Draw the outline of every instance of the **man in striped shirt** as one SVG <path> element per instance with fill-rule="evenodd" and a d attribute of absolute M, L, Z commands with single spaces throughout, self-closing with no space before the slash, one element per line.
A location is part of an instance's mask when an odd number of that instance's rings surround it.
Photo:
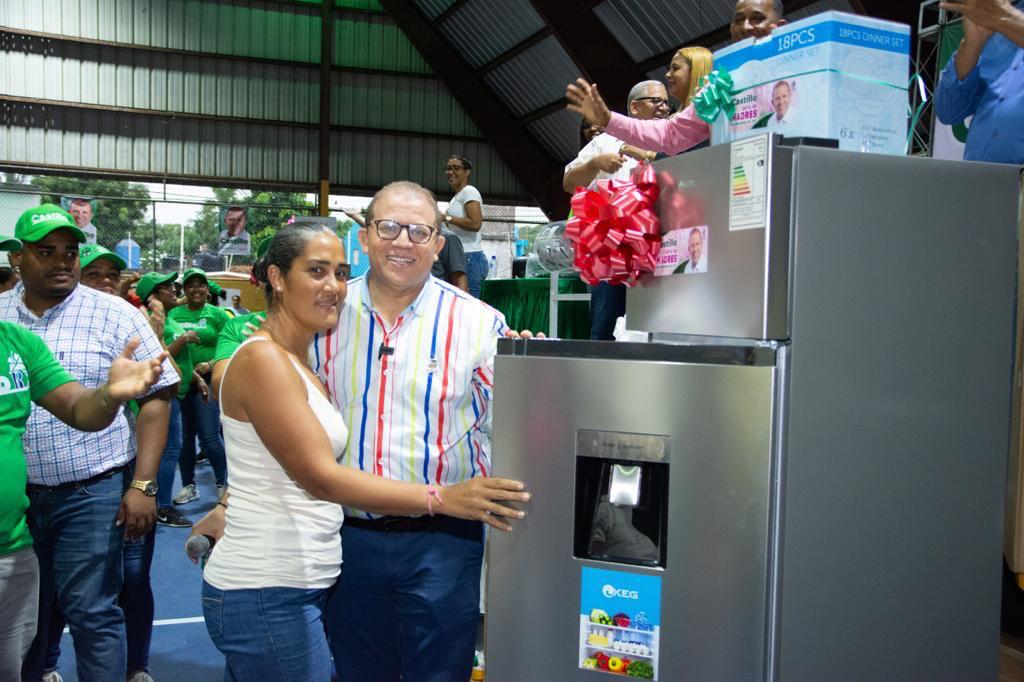
<path fill-rule="evenodd" d="M 395 182 L 379 191 L 367 209 L 366 224 L 358 237 L 371 262 L 368 275 L 349 281 L 347 299 L 336 328 L 318 336 L 311 351 L 314 366 L 349 428 L 344 464 L 391 479 L 448 485 L 490 473 L 490 403 L 496 340 L 507 331 L 503 315 L 453 286 L 430 276 L 431 267 L 444 244 L 436 202 L 431 192 L 411 182 Z M 482 524 L 442 516 L 380 517 L 347 507 L 343 535 L 344 567 L 337 587 L 328 603 L 325 618 L 335 662 L 343 678 L 385 680 L 466 680 L 470 676 L 479 616 L 479 588 L 484 536 Z"/>

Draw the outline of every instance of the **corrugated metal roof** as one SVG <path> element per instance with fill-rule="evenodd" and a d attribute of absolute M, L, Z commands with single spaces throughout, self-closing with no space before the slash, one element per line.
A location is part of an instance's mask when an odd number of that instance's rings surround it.
<path fill-rule="evenodd" d="M 320 18 L 318 13 L 280 3 L 259 1 L 206 2 L 199 0 L 149 0 L 143 2 L 104 0 L 66 0 L 62 2 L 34 0 L 3 0 L 0 4 L 0 25 L 29 30 L 136 45 L 163 47 L 224 54 L 317 63 L 320 59 Z"/>
<path fill-rule="evenodd" d="M 414 4 L 417 6 L 421 13 L 429 19 L 434 20 L 439 16 L 453 4 L 456 0 L 414 0 Z"/>
<path fill-rule="evenodd" d="M 170 174 L 182 176 L 315 184 L 317 168 L 317 130 L 173 118 L 159 118 L 128 113 L 92 111 L 7 103 L 0 107 L 0 156 L 11 161 L 45 166 L 101 169 L 123 173 Z"/>
<path fill-rule="evenodd" d="M 374 68 L 424 74 L 431 73 L 431 69 L 409 40 L 389 16 L 357 16 L 335 19 L 333 60 L 336 65 L 365 68 Z"/>
<path fill-rule="evenodd" d="M 612 34 L 637 63 L 666 51 L 686 45 L 688 41 L 729 24 L 735 10 L 735 0 L 688 0 L 684 3 L 677 0 L 607 0 L 595 8 L 594 12 Z"/>
<path fill-rule="evenodd" d="M 545 24 L 528 0 L 470 0 L 444 20 L 438 29 L 455 52 L 472 67 L 480 67 L 544 28 Z"/>
<path fill-rule="evenodd" d="M 575 158 L 579 150 L 579 130 L 580 120 L 579 116 L 566 110 L 561 110 L 529 123 L 527 127 L 531 133 L 540 140 L 546 149 L 558 160 L 562 162 L 567 162 Z"/>
<path fill-rule="evenodd" d="M 551 36 L 519 55 L 485 74 L 484 79 L 490 88 L 498 95 L 513 114 L 520 117 L 563 98 L 566 86 L 582 73 L 555 37 Z"/>
<path fill-rule="evenodd" d="M 480 136 L 479 131 L 468 116 L 439 81 L 393 76 L 376 76 L 355 73 L 333 74 L 334 89 L 332 93 L 332 123 L 363 127 L 381 127 L 390 129 L 470 136 Z"/>
<path fill-rule="evenodd" d="M 15 96 L 161 111 L 312 123 L 319 119 L 319 85 L 317 72 L 311 69 L 189 56 L 19 37 L 0 63 L 0 92 Z"/>
<path fill-rule="evenodd" d="M 346 133 L 333 133 L 332 137 L 331 182 L 337 185 L 379 187 L 396 180 L 405 179 L 419 183 L 435 192 L 441 201 L 450 199 L 452 193 L 443 173 L 444 164 L 451 154 L 457 153 L 470 159 L 473 165 L 470 181 L 481 193 L 486 206 L 489 196 L 508 198 L 524 196 L 527 192 L 487 143 L 472 143 L 425 139 L 402 139 L 378 135 L 357 135 Z"/>

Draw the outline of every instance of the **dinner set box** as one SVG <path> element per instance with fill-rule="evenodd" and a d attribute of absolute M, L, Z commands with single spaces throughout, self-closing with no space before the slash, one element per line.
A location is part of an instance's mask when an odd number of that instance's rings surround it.
<path fill-rule="evenodd" d="M 906 153 L 908 122 L 908 85 L 910 66 L 910 27 L 903 24 L 830 10 L 777 28 L 768 37 L 746 39 L 714 53 L 714 68 L 727 70 L 732 79 L 735 110 L 731 117 L 721 113 L 712 125 L 712 143 L 723 143 L 765 132 L 777 132 L 789 137 L 835 138 L 843 150 L 902 155 Z"/>

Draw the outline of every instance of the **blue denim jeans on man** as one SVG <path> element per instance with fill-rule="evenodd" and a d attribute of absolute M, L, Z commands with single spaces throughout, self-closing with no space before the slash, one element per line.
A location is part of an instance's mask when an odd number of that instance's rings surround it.
<path fill-rule="evenodd" d="M 482 523 L 439 517 L 438 526 L 445 526 L 453 532 L 384 532 L 345 525 L 342 532 L 345 559 L 341 575 L 328 600 L 325 615 L 331 651 L 339 666 L 340 680 L 387 682 L 412 679 L 418 682 L 462 682 L 470 678 L 479 623 L 480 585 L 484 533 Z"/>
<path fill-rule="evenodd" d="M 304 589 L 277 587 L 260 589 L 219 590 L 204 581 L 202 595 L 204 619 L 210 638 L 225 657 L 225 680 L 242 682 L 271 680 L 285 682 L 302 682 L 331 679 L 331 659 L 323 626 L 322 615 L 327 590 L 323 589 Z"/>
<path fill-rule="evenodd" d="M 123 585 L 118 603 L 124 613 L 127 649 L 127 673 L 131 674 L 140 671 L 148 672 L 149 654 L 152 634 L 154 611 L 154 601 L 150 579 L 150 573 L 155 545 L 156 526 L 142 538 L 124 542 L 123 559 Z M 48 643 L 43 672 L 57 671 L 60 657 L 62 635 L 66 622 L 55 597 L 49 616 Z"/>
<path fill-rule="evenodd" d="M 125 618 L 117 602 L 123 583 L 122 549 L 124 529 L 114 524 L 123 494 L 131 480 L 130 467 L 124 467 L 111 476 L 84 486 L 58 490 L 29 491 L 28 521 L 40 567 L 39 618 L 36 638 L 23 665 L 23 678 L 40 680 L 46 651 L 50 609 L 56 592 L 59 605 L 67 620 L 75 647 L 78 679 L 93 682 L 123 682 L 126 670 Z"/>
<path fill-rule="evenodd" d="M 201 393 L 193 383 L 181 404 L 182 428 L 182 443 L 179 464 L 183 486 L 195 483 L 195 467 L 196 459 L 195 440 L 198 435 L 200 444 L 205 451 L 213 468 L 217 485 L 225 485 L 227 480 L 226 456 L 223 441 L 220 434 L 220 415 L 218 402 L 212 399 L 204 403 Z"/>

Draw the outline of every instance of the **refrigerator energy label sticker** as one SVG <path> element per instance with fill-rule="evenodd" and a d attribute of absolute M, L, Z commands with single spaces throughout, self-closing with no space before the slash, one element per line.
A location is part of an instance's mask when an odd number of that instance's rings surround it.
<path fill-rule="evenodd" d="M 582 567 L 579 647 L 579 664 L 581 668 L 620 674 L 625 677 L 658 680 L 661 591 L 661 577 L 620 571 Z"/>
<path fill-rule="evenodd" d="M 760 136 L 732 143 L 730 162 L 730 210 L 729 229 L 734 231 L 765 228 L 767 220 L 767 170 L 768 136 Z"/>

